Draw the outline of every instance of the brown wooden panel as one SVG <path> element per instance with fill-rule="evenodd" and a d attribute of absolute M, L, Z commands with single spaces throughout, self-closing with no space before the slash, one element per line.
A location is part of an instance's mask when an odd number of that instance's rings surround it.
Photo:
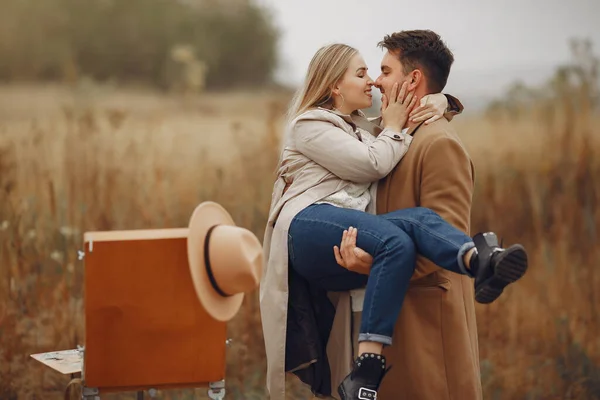
<path fill-rule="evenodd" d="M 165 239 L 139 240 L 115 240 L 93 241 L 91 253 L 89 243 L 85 242 L 85 304 L 86 332 L 84 366 L 86 386 L 110 389 L 122 387 L 133 388 L 168 386 L 172 387 L 202 385 L 225 378 L 225 355 L 226 323 L 212 319 L 198 301 L 191 281 L 186 252 L 186 237 Z M 86 240 L 93 239 L 93 235 L 86 235 Z"/>

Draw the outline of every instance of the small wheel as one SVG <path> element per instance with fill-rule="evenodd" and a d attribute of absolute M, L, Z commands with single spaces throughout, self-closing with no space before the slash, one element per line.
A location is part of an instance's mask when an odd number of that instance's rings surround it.
<path fill-rule="evenodd" d="M 220 388 L 222 389 L 209 389 L 208 393 L 208 397 L 213 400 L 224 400 L 225 396 L 225 388 Z"/>

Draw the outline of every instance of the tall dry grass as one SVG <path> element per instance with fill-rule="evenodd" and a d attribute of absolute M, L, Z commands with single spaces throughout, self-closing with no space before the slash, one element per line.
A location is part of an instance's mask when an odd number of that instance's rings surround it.
<path fill-rule="evenodd" d="M 256 93 L 211 94 L 206 98 L 195 99 L 165 98 L 147 94 L 107 95 L 100 91 L 77 95 L 53 89 L 11 88 L 0 89 L 0 108 L 4 114 L 0 126 L 0 290 L 2 297 L 0 312 L 0 398 L 58 397 L 66 382 L 64 378 L 37 365 L 28 356 L 33 352 L 70 348 L 83 342 L 83 322 L 82 293 L 83 263 L 77 260 L 77 250 L 82 248 L 82 232 L 89 230 L 153 228 L 187 226 L 191 211 L 202 200 L 217 200 L 228 209 L 237 223 L 261 235 L 269 205 L 274 160 L 277 156 L 278 115 L 282 115 L 287 96 Z M 231 336 L 234 340 L 229 356 L 228 386 L 233 393 L 259 388 L 263 385 L 260 371 L 262 339 L 256 300 L 250 296 L 241 313 L 231 324 Z M 14 102 L 20 96 L 30 104 Z"/>
<path fill-rule="evenodd" d="M 0 89 L 0 335 L 0 398 L 59 398 L 68 380 L 28 359 L 30 353 L 75 347 L 83 341 L 82 287 L 83 265 L 76 257 L 85 230 L 184 227 L 195 205 L 206 199 L 221 202 L 239 223 L 262 237 L 271 195 L 273 172 L 278 153 L 281 118 L 288 96 L 268 93 L 215 94 L 194 99 L 162 97 L 151 94 L 88 92 L 75 93 L 55 89 L 8 87 Z M 595 270 L 600 261 L 598 242 L 600 182 L 600 121 L 590 110 L 559 105 L 551 109 L 534 110 L 518 118 L 455 118 L 476 165 L 477 182 L 472 224 L 474 230 L 495 229 L 509 242 L 520 241 L 530 249 L 532 267 L 522 282 L 512 287 L 497 303 L 477 308 L 484 391 L 487 399 L 600 399 L 600 275 Z M 256 293 L 247 298 L 239 315 L 229 325 L 234 344 L 228 353 L 227 385 L 231 398 L 264 399 L 264 351 Z M 307 392 L 290 378 L 291 398 L 307 398 Z M 161 392 L 161 398 L 192 398 L 193 391 Z"/>
<path fill-rule="evenodd" d="M 477 308 L 484 391 L 490 399 L 600 399 L 600 275 L 597 270 L 600 260 L 599 231 L 600 223 L 600 119 L 592 111 L 592 104 L 579 97 L 575 101 L 554 99 L 554 103 L 532 108 L 519 118 L 490 119 L 477 126 L 464 127 L 465 139 L 477 166 L 477 182 L 472 221 L 473 230 L 493 229 L 503 235 L 507 242 L 522 242 L 528 247 L 532 265 L 523 281 L 510 290 L 509 294 L 490 306 Z M 486 139 L 488 132 L 493 132 L 494 140 Z"/>

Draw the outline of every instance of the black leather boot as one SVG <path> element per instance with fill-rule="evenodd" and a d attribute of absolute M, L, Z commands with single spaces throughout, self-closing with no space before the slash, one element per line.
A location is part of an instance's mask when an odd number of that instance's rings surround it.
<path fill-rule="evenodd" d="M 342 382 L 338 388 L 338 393 L 342 400 L 377 400 L 377 391 L 384 376 L 390 368 L 386 368 L 386 361 L 385 356 L 371 353 L 364 353 L 355 360 L 353 368 L 351 372 Z"/>
<path fill-rule="evenodd" d="M 526 272 L 528 265 L 527 254 L 523 246 L 516 244 L 504 249 L 499 246 L 497 236 L 493 233 L 490 232 L 486 233 L 478 233 L 473 239 L 477 250 L 477 254 L 471 261 L 471 271 L 475 278 L 475 298 L 478 303 L 491 303 L 499 297 L 507 285 L 520 279 Z"/>

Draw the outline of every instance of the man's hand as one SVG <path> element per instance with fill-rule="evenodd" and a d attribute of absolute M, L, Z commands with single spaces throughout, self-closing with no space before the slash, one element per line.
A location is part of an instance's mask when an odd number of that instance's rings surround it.
<path fill-rule="evenodd" d="M 374 258 L 371 255 L 360 248 L 356 247 L 357 229 L 352 227 L 348 228 L 350 229 L 344 231 L 340 247 L 334 245 L 334 253 L 337 263 L 341 266 L 353 272 L 368 275 Z"/>

